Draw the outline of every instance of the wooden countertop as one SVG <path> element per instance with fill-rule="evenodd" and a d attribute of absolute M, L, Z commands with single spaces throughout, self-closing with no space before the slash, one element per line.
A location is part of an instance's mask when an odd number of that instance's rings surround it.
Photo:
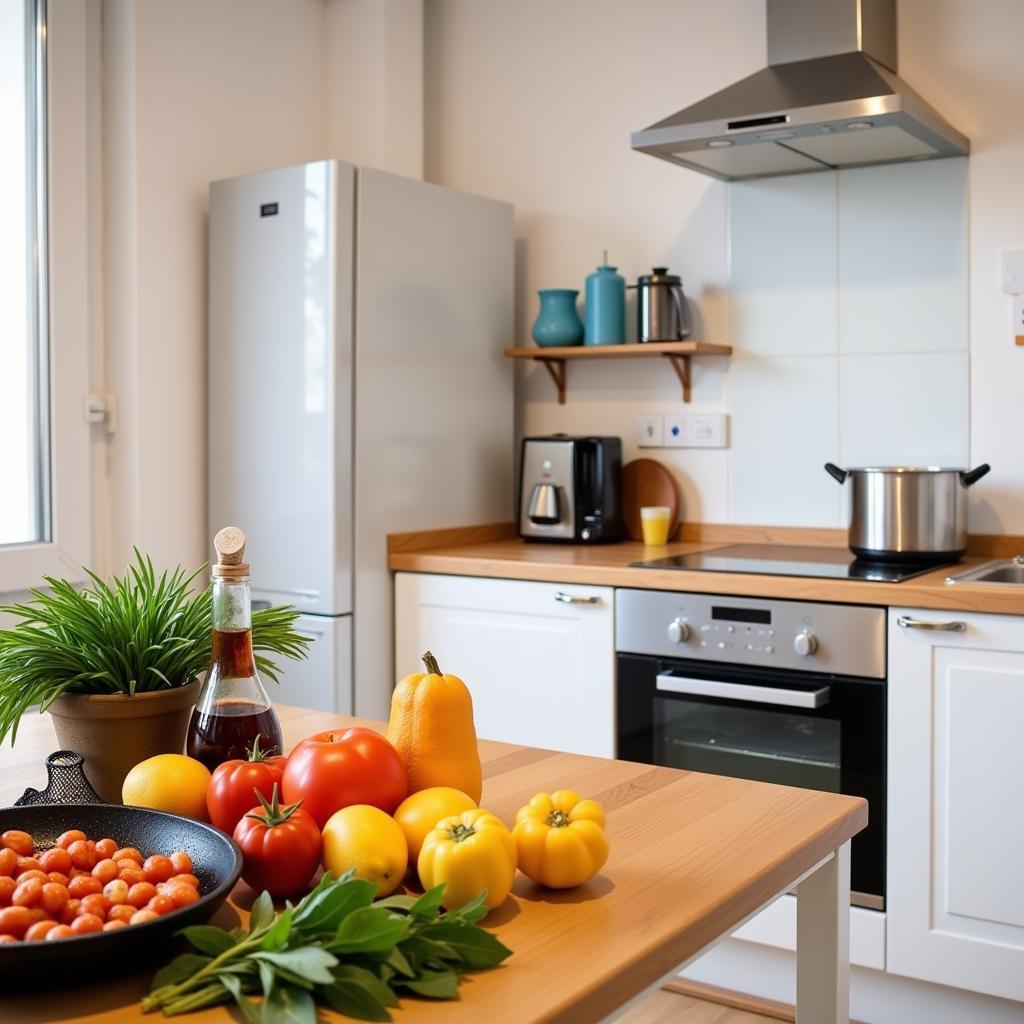
<path fill-rule="evenodd" d="M 511 897 L 484 922 L 515 952 L 502 968 L 469 976 L 461 987 L 461 1004 L 404 999 L 395 1019 L 415 1024 L 448 1024 L 469 1019 L 499 1022 L 594 1022 L 656 982 L 787 888 L 867 824 L 867 804 L 858 798 L 483 741 L 480 746 L 485 778 L 483 805 L 507 821 L 534 793 L 568 786 L 602 802 L 607 812 L 611 854 L 601 874 L 576 890 L 551 893 L 519 874 Z M 99 1024 L 163 1018 L 142 1016 L 137 1009 L 152 971 L 85 988 L 20 995 L 5 992 L 0 1016 L 5 1024 L 40 1024 L 59 1021 Z M 28 785 L 44 784 L 43 758 L 57 746 L 49 716 L 26 715 L 15 748 L 0 747 L 0 803 L 12 803 Z M 380 725 L 307 710 L 278 706 L 287 746 L 312 732 L 347 724 Z M 252 892 L 241 882 L 214 922 L 230 927 L 245 918 Z M 199 1024 L 232 1020 L 226 1008 L 214 1008 L 181 1018 Z M 324 1009 L 323 1020 L 348 1020 Z"/>
<path fill-rule="evenodd" d="M 771 541 L 815 546 L 833 538 L 834 531 L 718 527 L 718 539 L 676 542 L 654 549 L 633 541 L 601 545 L 573 545 L 527 542 L 511 535 L 511 526 L 499 524 L 491 526 L 389 537 L 389 568 L 400 571 L 540 581 L 546 582 L 876 605 L 1024 615 L 1024 588 L 944 583 L 947 575 L 987 561 L 993 557 L 969 556 L 954 569 L 941 568 L 899 583 L 825 579 L 754 574 L 643 569 L 629 566 L 633 562 L 714 549 L 734 543 Z"/>

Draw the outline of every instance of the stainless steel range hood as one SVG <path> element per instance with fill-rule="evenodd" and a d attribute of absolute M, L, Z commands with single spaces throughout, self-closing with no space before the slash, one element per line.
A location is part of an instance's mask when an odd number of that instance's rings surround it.
<path fill-rule="evenodd" d="M 740 180 L 903 161 L 967 155 L 970 143 L 896 74 L 896 0 L 767 0 L 768 67 L 631 136 L 632 148 L 723 180 Z"/>

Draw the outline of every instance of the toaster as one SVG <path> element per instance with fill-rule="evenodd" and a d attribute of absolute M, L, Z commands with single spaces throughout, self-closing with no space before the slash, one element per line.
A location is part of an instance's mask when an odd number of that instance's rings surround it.
<path fill-rule="evenodd" d="M 546 541 L 595 543 L 619 540 L 623 535 L 621 470 L 622 466 L 622 445 L 619 437 L 572 437 L 562 433 L 549 436 L 525 438 L 522 443 L 518 505 L 519 533 L 524 539 Z"/>

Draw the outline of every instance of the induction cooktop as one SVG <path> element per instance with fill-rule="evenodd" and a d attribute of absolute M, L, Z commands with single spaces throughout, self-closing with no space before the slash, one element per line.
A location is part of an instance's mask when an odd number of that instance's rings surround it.
<path fill-rule="evenodd" d="M 737 544 L 689 554 L 670 556 L 649 561 L 632 562 L 631 566 L 641 568 L 720 572 L 859 580 L 896 583 L 931 571 L 949 562 L 924 563 L 918 562 L 906 563 L 869 561 L 855 557 L 843 548 L 774 544 Z"/>

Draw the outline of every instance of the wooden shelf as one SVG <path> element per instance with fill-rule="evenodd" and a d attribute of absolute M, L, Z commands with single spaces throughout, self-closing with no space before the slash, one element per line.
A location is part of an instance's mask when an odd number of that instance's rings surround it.
<path fill-rule="evenodd" d="M 541 363 L 550 375 L 558 391 L 558 404 L 565 404 L 567 372 L 566 362 L 570 360 L 595 360 L 615 358 L 663 358 L 670 362 L 680 381 L 684 403 L 689 403 L 691 394 L 691 358 L 696 355 L 731 355 L 731 346 L 697 341 L 675 341 L 592 346 L 511 348 L 504 351 L 505 357 L 517 359 L 530 359 Z"/>

